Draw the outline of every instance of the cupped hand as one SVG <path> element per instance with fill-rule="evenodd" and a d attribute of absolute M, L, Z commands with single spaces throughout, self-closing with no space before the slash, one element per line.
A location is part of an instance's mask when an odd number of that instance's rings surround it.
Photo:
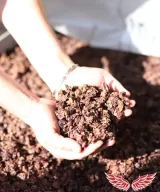
<path fill-rule="evenodd" d="M 131 95 L 129 91 L 123 87 L 123 85 L 110 74 L 110 73 L 103 69 L 98 68 L 84 67 L 77 67 L 68 75 L 67 79 L 66 79 L 61 87 L 61 89 L 65 89 L 65 85 L 76 86 L 81 86 L 85 84 L 97 86 L 107 85 L 113 90 L 119 92 L 126 92 L 126 96 L 130 97 Z M 124 116 L 129 116 L 132 114 L 132 110 L 130 109 L 128 109 L 124 111 Z M 130 100 L 130 106 L 131 108 L 135 106 L 135 102 L 134 100 Z M 58 95 L 59 94 L 56 94 L 56 98 Z"/>
<path fill-rule="evenodd" d="M 27 120 L 28 124 L 32 127 L 35 133 L 37 139 L 41 145 L 51 153 L 54 157 L 69 160 L 82 159 L 93 153 L 97 152 L 100 150 L 113 145 L 116 142 L 113 140 L 108 141 L 106 145 L 102 141 L 98 141 L 95 143 L 89 145 L 86 149 L 82 150 L 80 145 L 74 140 L 69 138 L 65 138 L 60 135 L 60 131 L 57 119 L 54 113 L 55 107 L 55 100 L 41 99 L 40 98 L 39 102 L 33 102 L 30 108 L 30 114 Z M 72 71 L 69 75 L 61 88 L 65 89 L 65 84 L 72 86 L 76 85 L 79 86 L 85 84 L 94 85 L 99 86 L 105 83 L 107 85 L 115 91 L 120 91 L 118 92 L 124 91 L 129 98 L 130 94 L 129 91 L 124 88 L 112 75 L 102 69 L 97 68 L 79 67 Z M 125 111 L 123 115 L 127 116 L 131 115 L 132 111 L 131 109 Z M 131 100 L 130 105 L 132 108 L 135 104 L 135 101 Z"/>
<path fill-rule="evenodd" d="M 72 71 L 68 76 L 61 87 L 61 89 L 65 89 L 66 88 L 65 85 L 76 86 L 81 86 L 85 84 L 96 86 L 102 86 L 106 85 L 110 87 L 113 91 L 121 92 L 125 92 L 126 94 L 126 96 L 130 97 L 131 95 L 129 91 L 123 87 L 123 85 L 117 80 L 108 72 L 103 69 L 98 68 L 84 67 L 78 67 Z M 126 116 L 130 116 L 132 114 L 132 110 L 131 108 L 135 106 L 135 102 L 134 100 L 130 100 L 130 109 L 126 109 L 124 112 L 123 116 L 121 118 Z M 106 143 L 102 143 L 104 144 L 97 150 L 94 151 L 96 152 L 102 150 L 109 146 L 112 146 L 115 142 L 115 140 L 110 140 Z M 56 97 L 58 97 L 58 94 L 56 94 Z M 117 119 L 118 122 L 121 119 Z"/>
<path fill-rule="evenodd" d="M 64 137 L 60 135 L 60 132 L 58 124 L 57 119 L 54 113 L 55 105 L 55 101 L 53 100 L 44 99 L 40 99 L 38 103 L 34 101 L 30 107 L 30 113 L 28 117 L 27 118 L 27 122 L 33 129 L 35 133 L 37 139 L 42 146 L 51 153 L 54 157 L 69 160 L 82 159 L 86 157 L 95 151 L 103 144 L 102 141 L 97 141 L 96 143 L 89 145 L 86 149 L 82 151 L 81 147 L 75 140 L 68 138 L 64 138 Z M 108 145 L 112 145 L 112 143 L 108 143 Z"/>

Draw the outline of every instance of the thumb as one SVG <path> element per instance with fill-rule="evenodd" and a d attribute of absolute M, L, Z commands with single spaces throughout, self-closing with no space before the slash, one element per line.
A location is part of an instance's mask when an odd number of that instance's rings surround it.
<path fill-rule="evenodd" d="M 53 142 L 54 140 L 54 146 L 58 149 L 64 150 L 71 151 L 78 153 L 81 152 L 81 146 L 74 140 L 70 138 L 65 138 L 57 133 L 54 133 Z"/>
<path fill-rule="evenodd" d="M 56 103 L 57 102 L 53 99 L 40 98 L 39 101 L 41 104 L 49 105 L 54 106 Z"/>
<path fill-rule="evenodd" d="M 75 140 L 68 138 L 63 138 L 63 144 L 61 145 L 61 149 L 75 152 L 76 153 L 80 153 L 81 151 L 81 147 Z"/>

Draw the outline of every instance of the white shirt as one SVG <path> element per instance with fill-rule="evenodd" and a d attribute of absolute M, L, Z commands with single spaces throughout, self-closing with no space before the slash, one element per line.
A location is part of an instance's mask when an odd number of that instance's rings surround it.
<path fill-rule="evenodd" d="M 43 0 L 47 15 L 48 18 L 53 27 L 58 31 L 66 35 L 72 36 L 86 42 L 90 45 L 96 47 L 109 48 L 117 50 L 129 51 L 130 52 L 143 54 L 145 55 L 160 56 L 160 0 Z"/>

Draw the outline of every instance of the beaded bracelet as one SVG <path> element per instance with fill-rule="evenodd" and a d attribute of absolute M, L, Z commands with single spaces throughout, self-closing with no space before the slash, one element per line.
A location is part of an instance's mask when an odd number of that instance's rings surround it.
<path fill-rule="evenodd" d="M 63 83 L 66 79 L 70 72 L 72 72 L 75 68 L 79 66 L 78 64 L 73 64 L 68 70 L 61 80 L 59 85 L 52 93 L 53 98 L 54 97 L 56 93 L 59 89 Z"/>

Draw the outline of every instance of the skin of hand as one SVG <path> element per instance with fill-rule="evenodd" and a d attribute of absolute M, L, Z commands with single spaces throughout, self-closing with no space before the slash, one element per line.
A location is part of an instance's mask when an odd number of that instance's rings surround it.
<path fill-rule="evenodd" d="M 15 39 L 22 49 L 33 66 L 41 77 L 51 90 L 54 90 L 58 81 L 60 80 L 63 75 L 72 64 L 73 63 L 70 59 L 68 55 L 64 52 L 59 43 L 54 32 L 48 22 L 43 10 L 42 1 L 38 0 L 5 0 L 5 5 L 2 12 L 2 20 L 5 26 Z M 76 142 L 69 139 L 63 138 L 58 132 L 59 128 L 58 127 L 57 120 L 54 115 L 51 111 L 50 102 L 46 101 L 50 104 L 43 104 L 40 102 L 36 102 L 36 106 L 32 101 L 33 104 L 30 111 L 31 115 L 28 112 L 29 118 L 29 125 L 33 128 L 40 143 L 56 157 L 67 159 L 81 159 L 87 156 L 98 148 L 102 145 L 101 141 L 89 146 L 82 152 L 80 146 Z M 13 113 L 18 117 L 21 117 L 21 112 L 17 112 L 15 106 L 12 107 L 12 110 L 7 104 L 6 99 L 4 104 L 3 100 L 1 106 L 2 106 Z M 64 150 L 66 145 L 68 145 L 67 150 L 69 147 L 70 151 Z M 17 91 L 17 97 L 20 93 L 23 99 L 23 94 Z M 23 108 L 22 101 L 19 105 Z M 28 119 L 24 121 L 28 123 Z M 15 92 L 15 87 L 12 86 Z M 24 100 L 29 100 L 24 97 Z M 15 100 L 17 101 L 16 96 Z M 21 119 L 23 120 L 23 116 Z"/>
<path fill-rule="evenodd" d="M 108 72 L 103 69 L 98 68 L 86 67 L 77 67 L 68 75 L 67 79 L 66 79 L 61 87 L 61 89 L 65 89 L 65 84 L 72 86 L 81 86 L 85 84 L 98 86 L 102 86 L 108 85 L 113 91 L 124 92 L 126 93 L 126 96 L 130 97 L 130 92 L 122 86 L 122 84 L 117 80 Z M 132 114 L 132 110 L 131 109 L 127 109 L 124 113 L 124 116 L 129 116 Z M 135 106 L 135 101 L 133 100 L 130 101 L 130 106 L 131 108 Z M 57 93 L 56 96 L 57 98 Z"/>
<path fill-rule="evenodd" d="M 81 159 L 87 156 L 92 153 L 96 150 L 102 145 L 101 141 L 89 146 L 84 150 L 82 152 L 80 145 L 75 141 L 71 139 L 62 137 L 59 133 L 59 128 L 58 124 L 57 119 L 54 113 L 55 105 L 55 100 L 42 99 L 38 97 L 25 88 L 18 84 L 13 80 L 6 74 L 0 70 L 0 94 L 1 92 L 0 101 L 0 106 L 7 110 L 22 120 L 30 126 L 34 131 L 37 138 L 41 145 L 53 154 L 55 157 L 65 159 L 71 160 L 76 159 Z"/>
<path fill-rule="evenodd" d="M 89 145 L 86 149 L 82 151 L 80 146 L 75 140 L 68 138 L 64 138 L 64 137 L 60 135 L 59 130 L 57 119 L 54 113 L 55 105 L 55 100 L 50 100 L 42 98 L 37 102 L 33 101 L 31 105 L 30 106 L 30 112 L 27 116 L 26 120 L 25 121 L 31 126 L 35 133 L 37 139 L 41 145 L 51 153 L 54 157 L 62 159 L 73 160 L 78 159 L 82 159 L 95 152 L 102 145 L 102 141 L 99 141 L 94 144 Z"/>
<path fill-rule="evenodd" d="M 4 24 L 23 50 L 29 60 L 50 89 L 53 91 L 57 85 L 57 83 L 73 63 L 67 55 L 62 49 L 55 35 L 44 14 L 43 7 L 40 0 L 31 1 L 33 0 L 7 0 L 2 13 L 2 20 Z M 30 113 L 28 113 L 29 117 L 29 124 L 33 129 L 39 142 L 56 157 L 67 159 L 82 159 L 95 151 L 104 143 L 100 141 L 87 147 L 83 152 L 79 145 L 74 141 L 67 138 L 63 138 L 59 133 L 59 129 L 56 118 L 51 109 L 55 106 L 52 101 L 40 99 L 40 101 L 32 102 Z M 101 69 L 96 69 L 79 67 L 70 73 L 68 77 L 64 83 L 71 85 L 83 85 L 81 84 L 99 85 L 104 82 L 115 90 L 120 91 L 124 90 L 129 94 L 118 81 L 109 74 Z M 15 112 L 16 116 L 21 117 L 21 112 L 17 113 L 13 105 L 12 111 L 9 106 L 7 110 Z M 125 112 L 125 116 L 131 115 L 131 110 Z M 106 145 L 111 146 L 114 142 L 113 140 Z M 130 106 L 134 106 L 134 101 L 132 101 Z M 43 45 L 44 46 L 39 46 L 39 42 Z M 6 106 L 2 102 L 2 106 Z M 18 98 L 19 92 L 16 98 Z M 32 45 L 29 43 L 32 42 Z M 20 106 L 22 106 L 22 102 Z M 28 120 L 24 122 L 28 122 Z"/>
<path fill-rule="evenodd" d="M 98 68 L 84 67 L 77 67 L 68 75 L 67 79 L 66 79 L 61 87 L 61 89 L 65 89 L 65 85 L 76 86 L 81 86 L 85 84 L 97 86 L 104 86 L 108 85 L 113 91 L 121 92 L 125 92 L 127 97 L 130 97 L 130 92 L 123 87 L 121 83 L 117 80 L 109 73 L 103 69 Z M 94 150 L 97 152 L 106 148 L 113 145 L 115 142 L 115 140 L 110 140 L 106 142 L 108 143 L 103 143 L 103 144 L 98 150 Z M 126 117 L 131 115 L 132 113 L 132 109 L 128 109 L 124 111 L 123 117 Z M 134 100 L 130 100 L 130 106 L 131 108 L 135 106 L 135 102 Z M 56 93 L 55 98 L 59 97 L 58 96 L 58 93 Z M 117 119 L 117 123 L 119 120 L 121 119 Z"/>
<path fill-rule="evenodd" d="M 74 140 L 69 138 L 65 138 L 60 135 L 57 119 L 53 111 L 55 110 L 55 100 L 40 99 L 37 103 L 31 106 L 31 111 L 28 122 L 30 122 L 29 124 L 33 129 L 40 144 L 56 157 L 58 158 L 71 160 L 78 159 L 83 159 L 89 155 L 104 149 L 107 147 L 112 146 L 115 142 L 114 140 L 110 140 L 104 145 L 102 141 L 98 141 L 94 144 L 90 144 L 87 148 L 82 151 L 80 145 Z M 67 78 L 63 84 L 62 89 L 65 89 L 65 84 L 73 86 L 76 85 L 80 86 L 81 85 L 86 84 L 100 86 L 105 84 L 115 91 L 119 91 L 120 92 L 124 91 L 129 98 L 130 92 L 123 87 L 111 74 L 102 69 L 96 68 L 82 67 L 78 67 L 70 73 Z M 124 112 L 124 116 L 130 116 L 133 110 L 129 109 Z M 130 104 L 131 109 L 135 105 L 135 101 L 131 99 Z"/>

